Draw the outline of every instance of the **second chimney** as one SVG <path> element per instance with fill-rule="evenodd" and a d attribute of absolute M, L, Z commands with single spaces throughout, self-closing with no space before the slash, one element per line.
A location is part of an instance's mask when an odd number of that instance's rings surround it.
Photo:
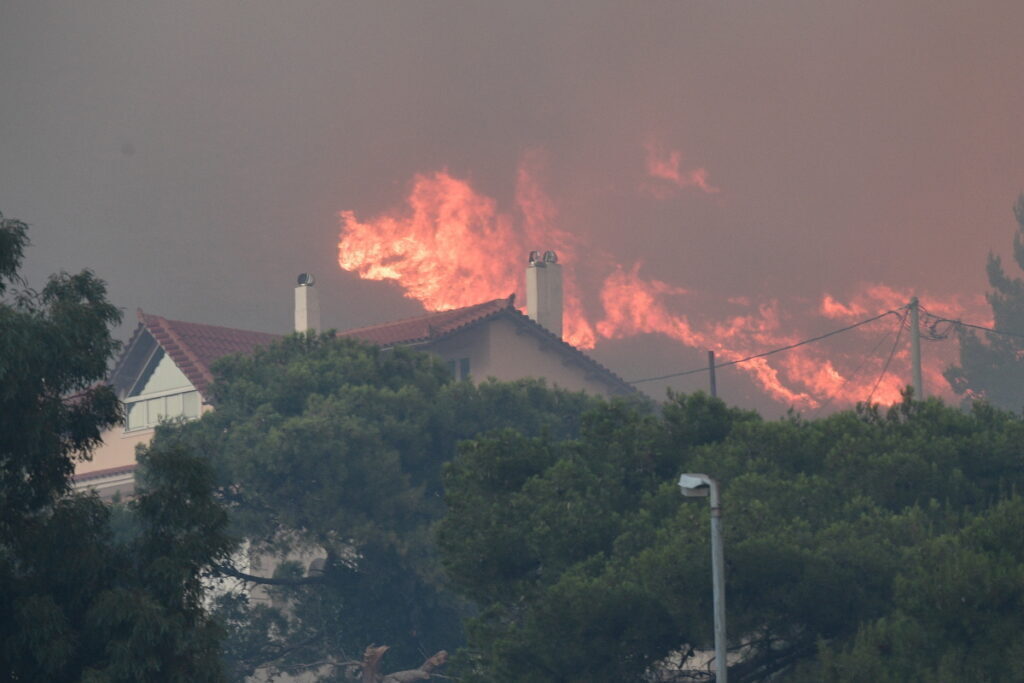
<path fill-rule="evenodd" d="M 320 310 L 316 291 L 314 287 L 315 279 L 312 274 L 303 273 L 298 276 L 298 285 L 295 289 L 295 307 L 294 311 L 295 331 L 302 333 L 309 331 L 317 332 L 320 328 Z"/>
<path fill-rule="evenodd" d="M 527 312 L 530 318 L 560 338 L 562 337 L 563 317 L 563 294 L 561 266 L 557 261 L 557 254 L 551 250 L 543 252 L 543 258 L 538 250 L 530 252 L 526 276 Z"/>

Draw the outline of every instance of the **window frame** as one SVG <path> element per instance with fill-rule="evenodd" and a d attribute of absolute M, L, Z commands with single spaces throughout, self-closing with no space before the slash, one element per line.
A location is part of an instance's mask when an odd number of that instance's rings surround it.
<path fill-rule="evenodd" d="M 124 432 L 137 432 L 152 429 L 163 421 L 184 418 L 188 420 L 198 419 L 202 413 L 202 397 L 194 387 L 182 388 L 150 393 L 126 398 L 122 402 L 125 406 L 125 419 Z M 141 409 L 145 411 L 145 418 L 141 426 L 131 426 L 130 414 L 134 405 L 145 404 Z M 155 421 L 149 420 L 150 401 L 160 400 L 164 402 L 162 415 Z M 181 412 L 172 415 L 167 412 L 167 397 L 181 396 Z M 196 394 L 196 415 L 189 415 L 185 413 L 186 399 L 187 394 Z"/>

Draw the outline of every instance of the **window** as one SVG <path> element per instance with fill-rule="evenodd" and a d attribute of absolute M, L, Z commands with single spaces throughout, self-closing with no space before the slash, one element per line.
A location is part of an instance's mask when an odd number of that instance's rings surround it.
<path fill-rule="evenodd" d="M 171 420 L 178 418 L 194 419 L 199 417 L 200 411 L 200 401 L 198 391 L 192 391 L 177 393 L 154 397 L 135 397 L 126 399 L 127 415 L 127 431 L 150 428 L 154 426 L 164 419 Z"/>
<path fill-rule="evenodd" d="M 201 405 L 199 394 L 169 356 L 160 349 L 156 350 L 125 400 L 127 415 L 126 431 L 130 431 L 151 428 L 163 420 L 172 420 L 180 418 L 193 419 L 199 417 Z"/>
<path fill-rule="evenodd" d="M 454 378 L 458 380 L 466 380 L 470 379 L 470 358 L 466 358 L 447 360 L 447 364 L 449 371 Z"/>

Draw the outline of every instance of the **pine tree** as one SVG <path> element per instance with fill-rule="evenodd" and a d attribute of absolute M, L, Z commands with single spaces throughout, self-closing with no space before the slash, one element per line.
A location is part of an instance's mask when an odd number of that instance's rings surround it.
<path fill-rule="evenodd" d="M 990 253 L 987 265 L 987 276 L 992 289 L 986 296 L 993 313 L 994 329 L 1008 334 L 977 333 L 970 329 L 960 328 L 958 332 L 960 343 L 960 364 L 947 369 L 945 376 L 956 393 L 968 401 L 980 399 L 1009 410 L 1020 411 L 1024 406 L 1024 279 L 1007 273 L 999 256 Z M 1024 272 L 1024 193 L 1015 202 L 1014 212 L 1018 225 L 1013 242 L 1013 257 L 1019 269 Z"/>

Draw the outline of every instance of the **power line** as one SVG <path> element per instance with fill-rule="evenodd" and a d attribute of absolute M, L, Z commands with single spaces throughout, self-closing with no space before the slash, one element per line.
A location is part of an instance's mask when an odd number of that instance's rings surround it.
<path fill-rule="evenodd" d="M 925 314 L 934 320 L 929 327 L 933 328 L 942 323 L 949 323 L 955 326 L 975 329 L 983 331 L 988 333 L 1006 336 L 1024 339 L 1024 334 L 1009 332 L 969 323 L 964 322 L 960 320 L 950 319 L 937 316 L 930 314 Z"/>
<path fill-rule="evenodd" d="M 908 308 L 904 306 L 880 314 L 845 327 L 834 330 L 819 336 L 800 341 L 792 344 L 749 356 L 741 359 L 715 364 L 715 369 L 739 364 L 785 351 L 828 338 L 835 335 L 843 333 L 875 321 L 892 314 L 899 315 L 898 311 Z M 630 385 L 690 375 L 709 371 L 710 367 L 706 366 L 701 368 L 659 376 L 629 381 Z"/>
<path fill-rule="evenodd" d="M 898 347 L 901 335 L 909 312 L 901 317 L 899 326 L 894 343 L 886 360 L 880 374 L 867 399 L 866 403 L 870 404 L 872 397 L 887 373 L 890 364 Z"/>
<path fill-rule="evenodd" d="M 904 328 L 907 315 L 903 313 L 898 322 L 898 326 L 893 330 L 886 330 L 867 354 L 857 368 L 845 378 L 840 386 L 810 414 L 810 418 L 814 419 L 830 406 L 833 401 L 837 398 L 844 387 L 853 379 L 858 376 L 870 361 L 874 359 L 875 354 L 884 342 L 895 332 L 897 333 L 896 342 L 897 345 L 899 340 L 899 335 Z"/>

